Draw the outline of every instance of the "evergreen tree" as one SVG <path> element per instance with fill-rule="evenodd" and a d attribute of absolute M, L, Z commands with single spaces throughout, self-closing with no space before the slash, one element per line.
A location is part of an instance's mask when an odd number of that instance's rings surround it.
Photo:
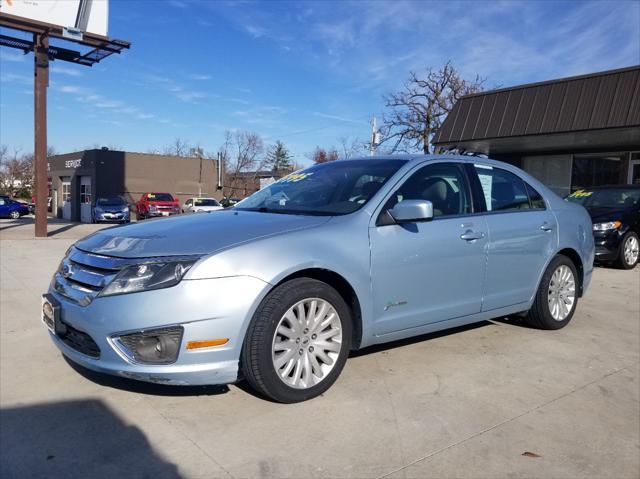
<path fill-rule="evenodd" d="M 292 158 L 288 150 L 282 142 L 278 140 L 269 150 L 266 157 L 266 161 L 273 171 L 282 170 L 288 170 L 292 168 L 291 158 Z"/>

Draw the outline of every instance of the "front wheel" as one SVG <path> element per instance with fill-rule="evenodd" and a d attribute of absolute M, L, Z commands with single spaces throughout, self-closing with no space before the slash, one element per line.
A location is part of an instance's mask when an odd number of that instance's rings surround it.
<path fill-rule="evenodd" d="M 568 324 L 574 314 L 578 300 L 578 276 L 574 263 L 567 257 L 563 255 L 557 255 L 549 264 L 542 278 L 532 306 L 524 320 L 530 326 L 541 329 L 553 330 L 562 328 Z"/>
<path fill-rule="evenodd" d="M 622 239 L 619 255 L 617 262 L 617 266 L 623 269 L 632 269 L 638 263 L 640 255 L 640 244 L 638 236 L 635 232 L 628 232 Z"/>
<path fill-rule="evenodd" d="M 261 394 L 281 403 L 293 403 L 313 398 L 325 392 L 336 380 L 344 366 L 350 349 L 352 326 L 351 312 L 344 300 L 335 289 L 323 282 L 308 278 L 297 278 L 280 285 L 267 296 L 256 312 L 248 329 L 243 348 L 241 361 L 244 374 L 250 385 Z"/>
<path fill-rule="evenodd" d="M 15 210 L 10 213 L 10 217 L 13 219 L 19 219 L 20 217 L 20 212 L 17 210 Z"/>

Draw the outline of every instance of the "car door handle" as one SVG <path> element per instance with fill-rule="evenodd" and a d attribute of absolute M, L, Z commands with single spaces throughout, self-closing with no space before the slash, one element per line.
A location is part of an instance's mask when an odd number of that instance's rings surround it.
<path fill-rule="evenodd" d="M 540 229 L 544 231 L 549 232 L 553 230 L 553 228 L 550 224 L 545 222 L 540 227 Z"/>
<path fill-rule="evenodd" d="M 467 241 L 471 241 L 483 238 L 485 236 L 483 232 L 478 232 L 470 230 L 468 230 L 460 236 L 460 238 Z"/>

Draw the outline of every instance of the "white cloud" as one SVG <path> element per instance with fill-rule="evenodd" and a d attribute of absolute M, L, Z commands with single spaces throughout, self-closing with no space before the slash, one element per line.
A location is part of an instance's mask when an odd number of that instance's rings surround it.
<path fill-rule="evenodd" d="M 355 119 L 342 116 L 335 115 L 318 112 L 312 112 L 313 116 L 344 122 L 360 124 L 364 125 L 368 124 L 367 121 L 360 119 Z"/>
<path fill-rule="evenodd" d="M 55 74 L 61 74 L 74 77 L 79 77 L 84 76 L 84 72 L 80 71 L 80 66 L 71 67 L 58 64 L 52 63 L 50 67 L 50 71 Z"/>
<path fill-rule="evenodd" d="M 0 62 L 4 61 L 9 62 L 15 62 L 20 63 L 26 61 L 26 55 L 13 50 L 0 50 Z"/>
<path fill-rule="evenodd" d="M 205 74 L 191 74 L 193 75 L 189 75 L 189 78 L 193 80 L 200 81 L 207 81 L 212 79 L 213 78 L 211 75 Z"/>

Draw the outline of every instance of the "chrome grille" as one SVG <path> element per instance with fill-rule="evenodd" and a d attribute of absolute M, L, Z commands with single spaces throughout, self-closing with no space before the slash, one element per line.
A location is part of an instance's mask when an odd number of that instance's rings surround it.
<path fill-rule="evenodd" d="M 111 282 L 120 270 L 132 262 L 131 260 L 94 254 L 85 252 L 73 246 L 63 261 L 53 279 L 53 287 L 57 292 L 82 305 L 88 304 L 105 286 Z"/>
<path fill-rule="evenodd" d="M 138 258 L 122 258 L 92 253 L 81 250 L 73 246 L 62 261 L 58 270 L 52 279 L 51 286 L 55 291 L 82 306 L 88 305 L 115 277 L 122 269 L 128 266 L 146 263 L 156 263 L 168 261 L 193 260 L 199 259 L 199 255 L 189 256 L 156 257 Z"/>

